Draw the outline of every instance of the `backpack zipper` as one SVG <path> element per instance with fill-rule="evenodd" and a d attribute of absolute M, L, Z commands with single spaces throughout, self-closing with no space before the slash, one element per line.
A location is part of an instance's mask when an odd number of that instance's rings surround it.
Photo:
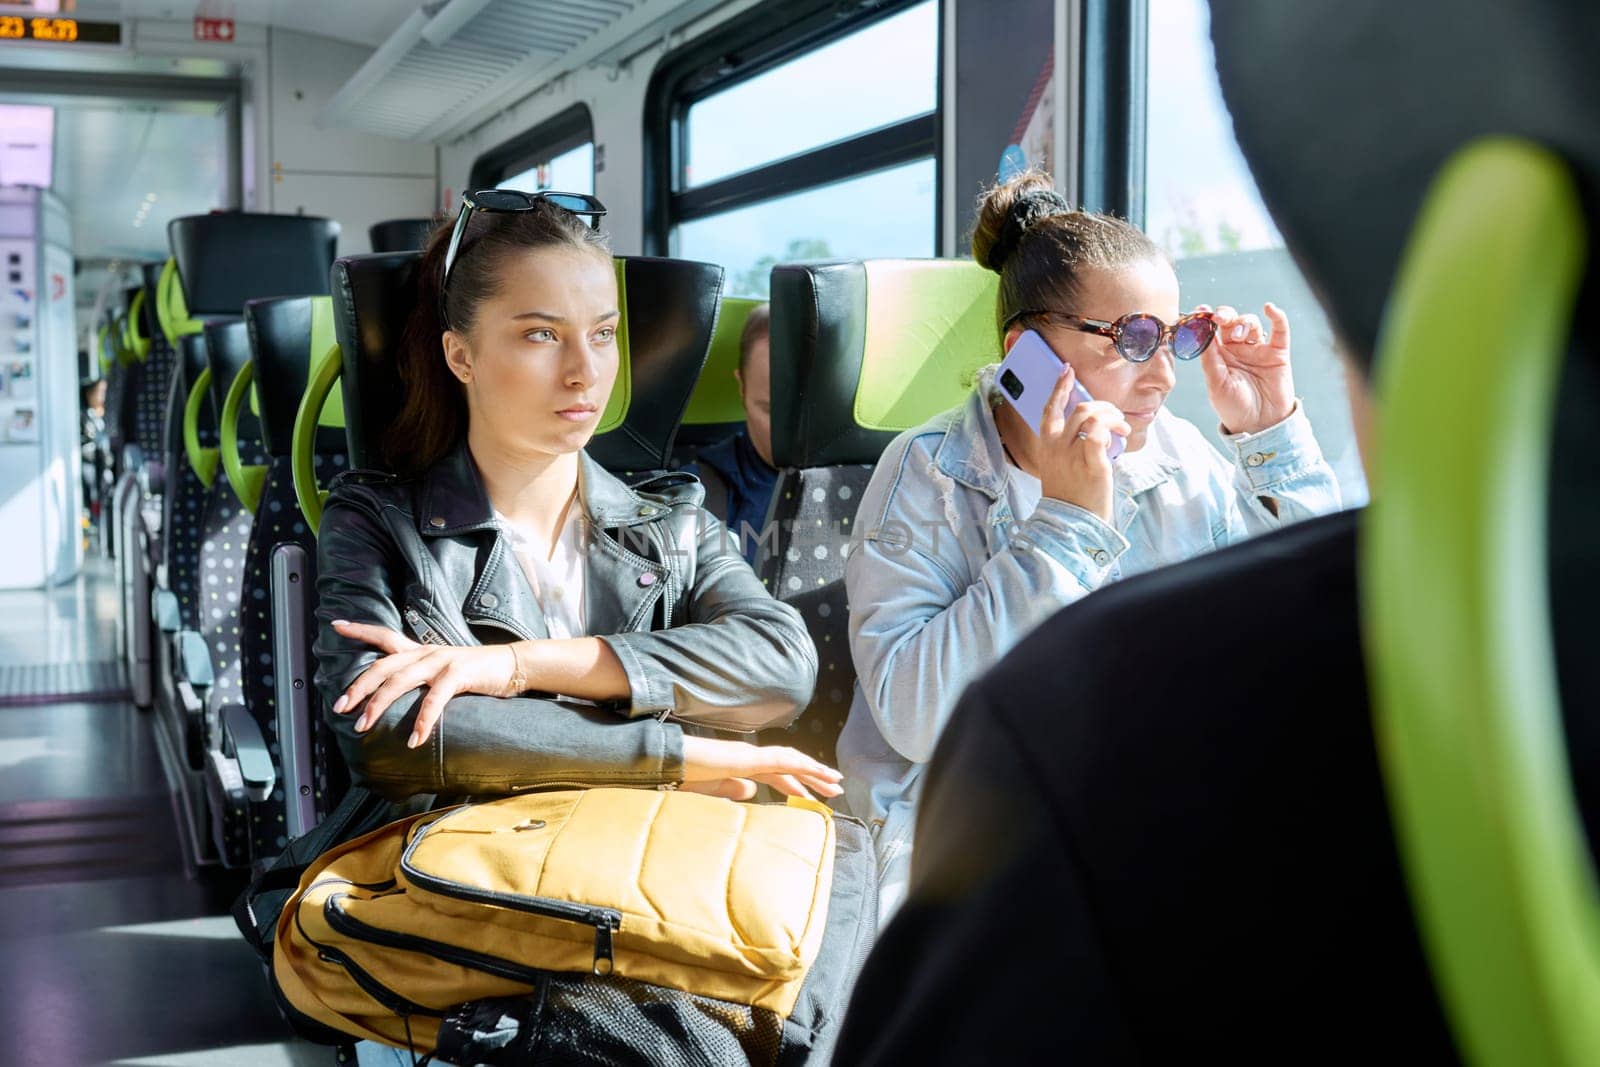
<path fill-rule="evenodd" d="M 400 860 L 400 869 L 413 885 L 445 897 L 511 909 L 558 920 L 593 926 L 595 931 L 592 971 L 596 976 L 610 975 L 614 968 L 613 933 L 622 926 L 623 914 L 615 909 L 581 904 L 549 898 L 494 892 L 436 877 L 416 869 L 411 862 L 413 852 L 433 831 L 452 817 L 446 816 L 430 824 L 426 832 L 417 835 L 407 847 Z"/>
<path fill-rule="evenodd" d="M 334 893 L 324 904 L 324 919 L 331 928 L 349 937 L 386 947 L 412 952 L 535 987 L 545 973 L 499 957 L 479 953 L 456 946 L 413 935 L 396 932 L 373 926 L 356 918 L 344 909 L 342 902 L 351 896 L 345 893 Z"/>
<path fill-rule="evenodd" d="M 295 923 L 302 937 L 317 950 L 318 959 L 324 962 L 336 964 L 344 968 L 356 985 L 373 1000 L 394 1014 L 403 1018 L 416 1013 L 442 1019 L 446 1013 L 421 1005 L 386 986 L 341 951 L 317 941 L 308 934 L 296 910 Z"/>

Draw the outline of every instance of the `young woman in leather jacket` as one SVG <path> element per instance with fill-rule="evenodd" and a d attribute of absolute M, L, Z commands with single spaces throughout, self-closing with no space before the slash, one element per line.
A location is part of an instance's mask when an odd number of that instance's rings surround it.
<path fill-rule="evenodd" d="M 787 794 L 837 796 L 839 773 L 792 749 L 687 735 L 680 723 L 746 731 L 787 723 L 807 705 L 815 682 L 816 652 L 796 611 L 770 597 L 716 521 L 702 511 L 699 483 L 675 474 L 630 489 L 585 455 L 618 373 L 618 293 L 612 261 L 599 231 L 549 198 L 530 197 L 519 208 L 465 210 L 456 228 L 435 232 L 421 264 L 418 298 L 400 361 L 407 400 L 385 443 L 394 475 L 352 471 L 334 483 L 319 532 L 317 683 L 356 783 L 396 800 L 420 794 L 493 795 L 560 785 L 675 785 L 744 799 L 761 781 Z"/>

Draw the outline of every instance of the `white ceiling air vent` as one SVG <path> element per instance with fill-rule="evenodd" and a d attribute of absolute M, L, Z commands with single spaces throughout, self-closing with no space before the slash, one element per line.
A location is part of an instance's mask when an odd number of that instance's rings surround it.
<path fill-rule="evenodd" d="M 394 138 L 425 142 L 445 142 L 462 135 L 560 73 L 617 56 L 625 44 L 658 36 L 715 6 L 717 0 L 439 0 L 412 14 L 329 101 L 318 118 L 322 126 L 357 129 Z"/>

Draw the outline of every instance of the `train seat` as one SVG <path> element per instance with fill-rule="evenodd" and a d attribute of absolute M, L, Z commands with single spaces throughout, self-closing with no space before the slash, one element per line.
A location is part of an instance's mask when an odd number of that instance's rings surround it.
<path fill-rule="evenodd" d="M 297 759 L 320 771 L 311 775 L 314 790 L 303 799 L 314 806 L 323 803 L 327 765 L 320 752 L 325 737 L 305 715 L 280 714 L 280 694 L 288 695 L 290 704 L 304 706 L 310 691 L 281 687 L 277 635 L 283 623 L 289 647 L 305 643 L 303 612 L 289 611 L 287 619 L 274 619 L 275 607 L 288 590 L 273 590 L 273 559 L 282 550 L 299 547 L 303 559 L 309 560 L 313 536 L 298 506 L 294 488 L 292 446 L 295 417 L 306 389 L 312 360 L 334 346 L 332 301 L 328 296 L 277 298 L 247 302 L 244 313 L 253 355 L 251 362 L 265 462 L 245 552 L 240 605 L 240 656 L 245 712 L 268 743 L 265 759 L 271 762 L 273 782 L 278 782 L 280 762 Z M 291 831 L 286 815 L 286 792 L 281 786 L 266 790 L 258 788 L 248 801 L 252 856 L 257 859 L 276 855 L 286 844 Z M 316 474 L 328 480 L 347 464 L 342 412 L 330 406 L 313 438 L 312 464 Z M 224 755 L 249 747 L 228 730 L 229 716 L 224 713 Z M 307 590 L 315 574 L 308 569 L 299 576 Z M 227 415 L 241 414 L 241 404 L 232 404 Z M 240 379 L 235 379 L 234 394 L 242 392 Z"/>
<path fill-rule="evenodd" d="M 248 791 L 223 751 L 224 715 L 243 703 L 240 597 L 244 581 L 244 559 L 254 517 L 241 499 L 238 463 L 229 472 L 226 463 L 211 485 L 205 507 L 200 552 L 200 624 L 212 682 L 204 697 L 206 775 L 214 843 L 227 866 L 243 866 L 249 863 Z M 250 359 L 249 331 L 243 319 L 220 319 L 206 322 L 203 333 L 210 372 L 209 389 L 214 407 L 223 411 L 230 390 Z M 257 418 L 246 413 L 235 424 L 236 456 L 252 467 L 264 466 L 266 461 Z M 219 421 L 219 438 L 226 425 L 226 414 Z"/>
<path fill-rule="evenodd" d="M 767 741 L 792 745 L 832 765 L 836 740 L 851 704 L 855 675 L 848 642 L 848 607 L 843 580 L 846 555 L 857 505 L 881 453 L 897 434 L 961 403 L 971 388 L 976 370 L 994 359 L 996 277 L 968 260 L 871 260 L 778 265 L 772 272 L 771 382 L 773 454 L 780 472 L 755 569 L 773 595 L 799 609 L 818 650 L 819 675 L 813 702 L 787 729 L 768 731 Z"/>
<path fill-rule="evenodd" d="M 435 225 L 435 220 L 430 218 L 410 218 L 381 221 L 368 228 L 369 242 L 373 253 L 416 251 L 425 247 L 428 238 Z"/>
<path fill-rule="evenodd" d="M 155 685 L 160 686 L 159 704 L 164 707 L 196 706 L 196 697 L 178 692 L 179 683 L 196 683 L 177 669 L 182 644 L 200 637 L 200 554 L 205 506 L 217 464 L 217 426 L 210 399 L 209 372 L 203 335 L 189 334 L 178 338 L 179 361 L 173 377 L 169 406 L 178 413 L 175 421 L 169 416 L 166 454 L 168 491 L 163 496 L 163 560 L 156 573 L 156 585 L 152 595 L 152 612 L 160 638 L 155 659 Z M 191 761 L 198 767 L 199 751 L 197 747 Z M 173 734 L 175 743 L 184 739 L 182 731 Z M 203 735 L 194 731 L 196 742 Z"/>
<path fill-rule="evenodd" d="M 623 473 L 664 468 L 674 435 L 713 336 L 723 276 L 722 267 L 672 259 L 620 257 L 616 259 L 623 318 L 618 334 L 623 356 L 611 402 L 588 451 L 607 468 Z M 322 356 L 314 367 L 294 428 L 294 481 L 303 512 L 314 530 L 320 518 L 323 495 L 310 458 L 314 428 L 336 385 L 341 393 L 351 467 L 385 470 L 380 437 L 399 411 L 403 386 L 395 368 L 395 355 L 414 301 L 419 252 L 343 257 L 333 267 L 336 348 Z M 274 586 L 276 622 L 281 632 L 298 621 L 301 639 L 295 647 L 279 646 L 279 655 L 293 658 L 279 678 L 291 683 L 288 692 L 308 694 L 293 731 L 300 744 L 320 729 L 320 715 L 309 687 L 311 606 L 307 597 L 281 596 Z M 344 774 L 331 745 L 314 760 L 282 760 L 285 794 L 290 798 L 290 839 L 311 826 L 336 798 L 324 790 L 323 799 L 313 805 L 302 800 L 322 788 L 321 778 L 335 783 Z M 309 555 L 292 545 L 273 555 L 273 571 L 301 589 L 309 587 Z M 294 678 L 305 683 L 299 691 L 292 688 Z"/>
<path fill-rule="evenodd" d="M 239 317 L 247 300 L 258 297 L 326 293 L 328 269 L 336 250 L 338 223 L 319 218 L 230 212 L 175 218 L 167 228 L 173 255 L 158 276 L 154 307 L 163 333 L 193 357 L 206 359 L 203 383 L 186 376 L 183 429 L 185 466 L 204 489 L 197 536 L 181 535 L 165 558 L 164 584 L 148 602 L 164 635 L 161 669 L 162 718 L 186 766 L 180 788 L 191 856 L 197 864 L 221 860 L 231 867 L 249 862 L 251 835 L 245 809 L 270 765 L 265 740 L 243 714 L 240 655 L 239 593 L 252 517 L 238 495 L 250 496 L 256 469 L 267 464 L 254 414 L 239 419 L 232 441 L 222 441 L 221 419 L 233 381 L 250 356 L 247 328 Z M 180 593 L 191 591 L 196 610 L 187 613 Z M 217 438 L 209 438 L 207 414 L 216 414 Z M 222 457 L 224 443 L 232 446 L 229 457 Z"/>
<path fill-rule="evenodd" d="M 111 517 L 123 611 L 121 640 L 136 705 L 148 706 L 153 698 L 154 636 L 148 609 L 153 576 L 163 555 L 162 539 L 166 466 L 164 453 L 169 419 L 167 405 L 176 356 L 157 328 L 153 283 L 159 271 L 141 269 L 141 284 L 126 290 L 127 307 L 114 326 L 120 371 L 114 405 L 107 408 L 113 482 Z"/>

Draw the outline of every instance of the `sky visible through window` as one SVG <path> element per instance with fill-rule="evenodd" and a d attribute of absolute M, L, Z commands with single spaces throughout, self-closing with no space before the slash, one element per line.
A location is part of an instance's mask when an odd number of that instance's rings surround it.
<path fill-rule="evenodd" d="M 1239 149 L 1218 82 L 1207 10 L 1202 0 L 1149 0 L 1145 230 L 1172 255 L 1177 270 L 1183 307 L 1226 304 L 1261 315 L 1264 302 L 1271 301 L 1287 313 L 1292 331 L 1295 386 L 1322 450 L 1336 472 L 1346 507 L 1365 502 L 1367 489 L 1352 431 L 1343 373 L 1329 321 L 1284 246 Z M 1178 366 L 1176 386 L 1167 403 L 1170 410 L 1195 423 L 1222 445 L 1199 365 Z"/>
<path fill-rule="evenodd" d="M 727 271 L 728 295 L 767 296 L 767 273 L 776 262 L 823 258 L 930 257 L 934 255 L 935 165 L 931 158 L 679 225 L 676 232 L 678 257 L 721 264 Z"/>
<path fill-rule="evenodd" d="M 550 160 L 503 179 L 498 187 L 530 192 L 550 189 L 558 191 L 590 194 L 594 193 L 594 146 L 592 142 L 586 142 L 559 155 Z"/>
<path fill-rule="evenodd" d="M 692 105 L 687 116 L 686 188 L 706 184 L 736 173 L 937 109 L 938 7 L 932 0 L 924 2 Z"/>
<path fill-rule="evenodd" d="M 1282 247 L 1283 241 L 1261 201 L 1247 165 L 1238 148 L 1216 76 L 1208 13 L 1203 0 L 1149 0 L 1146 196 L 1145 230 L 1176 258 L 1218 252 Z"/>
<path fill-rule="evenodd" d="M 687 114 L 685 187 L 703 185 L 937 110 L 939 10 L 934 0 L 927 0 L 692 105 Z M 803 259 L 934 256 L 936 163 L 930 157 L 679 224 L 674 233 L 674 255 L 722 264 L 727 270 L 729 294 L 765 297 L 772 264 Z"/>

